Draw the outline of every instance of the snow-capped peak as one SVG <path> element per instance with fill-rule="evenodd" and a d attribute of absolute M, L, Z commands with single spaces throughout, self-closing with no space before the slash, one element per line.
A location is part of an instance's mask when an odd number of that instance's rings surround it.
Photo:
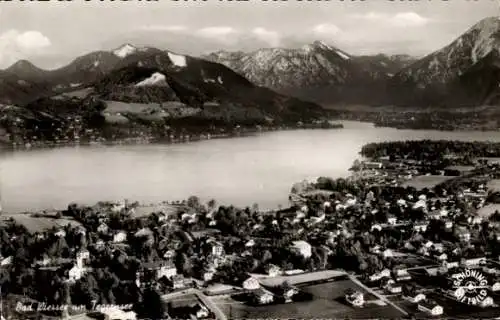
<path fill-rule="evenodd" d="M 318 48 L 320 48 L 326 50 L 332 50 L 334 49 L 323 41 L 316 40 L 318 41 L 314 41 L 312 45 Z"/>
<path fill-rule="evenodd" d="M 349 60 L 351 58 L 348 55 L 343 52 L 339 50 L 336 50 L 336 52 L 339 56 L 345 60 Z"/>
<path fill-rule="evenodd" d="M 164 84 L 166 83 L 166 78 L 164 74 L 158 72 L 154 72 L 150 77 L 143 80 L 135 85 L 136 86 L 152 86 Z"/>
<path fill-rule="evenodd" d="M 130 44 L 125 44 L 120 47 L 114 50 L 113 53 L 117 56 L 121 58 L 124 58 L 129 55 L 135 53 L 138 49 Z"/>
<path fill-rule="evenodd" d="M 186 67 L 187 65 L 186 57 L 182 55 L 178 55 L 170 52 L 168 52 L 168 56 L 171 61 L 175 66 L 182 67 Z"/>
<path fill-rule="evenodd" d="M 500 19 L 497 17 L 491 17 L 489 18 L 485 18 L 475 25 L 474 25 L 470 31 L 476 31 L 478 32 L 472 49 L 471 56 L 473 62 L 475 62 L 489 54 L 493 50 L 498 50 L 498 42 L 496 34 L 500 31 Z M 457 41 L 457 45 L 463 45 L 463 39 L 459 38 Z"/>

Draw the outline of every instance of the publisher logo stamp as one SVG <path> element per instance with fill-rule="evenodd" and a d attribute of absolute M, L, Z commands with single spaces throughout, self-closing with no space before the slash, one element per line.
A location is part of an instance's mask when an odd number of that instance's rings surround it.
<path fill-rule="evenodd" d="M 481 272 L 474 270 L 466 269 L 466 270 L 453 276 L 454 277 L 453 286 L 455 290 L 454 294 L 457 300 L 463 303 L 473 305 L 477 305 L 482 303 L 488 296 L 487 287 L 488 289 L 488 284 L 485 276 Z"/>

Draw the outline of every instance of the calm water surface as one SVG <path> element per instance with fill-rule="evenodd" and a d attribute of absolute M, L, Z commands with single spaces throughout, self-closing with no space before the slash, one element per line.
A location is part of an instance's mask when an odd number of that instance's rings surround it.
<path fill-rule="evenodd" d="M 4 211 L 22 211 L 31 209 L 64 208 L 71 202 L 94 204 L 98 201 L 128 199 L 149 202 L 186 199 L 189 195 L 197 195 L 203 199 L 215 198 L 219 203 L 247 206 L 258 203 L 261 208 L 276 208 L 279 204 L 286 205 L 289 191 L 293 183 L 306 179 L 312 179 L 322 176 L 340 177 L 348 175 L 348 169 L 364 144 L 377 141 L 419 139 L 485 140 L 500 141 L 500 132 L 448 132 L 376 128 L 366 123 L 344 122 L 345 129 L 321 130 L 304 130 L 275 132 L 249 137 L 213 140 L 174 145 L 159 145 L 65 148 L 4 153 L 0 155 L 0 194 Z"/>

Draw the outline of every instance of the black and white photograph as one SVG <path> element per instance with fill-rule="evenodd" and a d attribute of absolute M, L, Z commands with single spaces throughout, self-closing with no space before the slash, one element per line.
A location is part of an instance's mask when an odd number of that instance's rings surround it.
<path fill-rule="evenodd" d="M 500 0 L 397 0 L 0 0 L 0 320 L 165 320 L 326 319 L 500 319 Z"/>

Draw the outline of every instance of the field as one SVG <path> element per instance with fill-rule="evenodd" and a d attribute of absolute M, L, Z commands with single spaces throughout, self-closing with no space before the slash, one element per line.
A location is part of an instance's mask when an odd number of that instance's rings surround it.
<path fill-rule="evenodd" d="M 421 176 L 417 176 L 410 180 L 403 183 L 403 187 L 413 187 L 417 189 L 429 188 L 430 189 L 443 182 L 454 177 L 447 176 L 433 175 L 427 176 L 423 175 Z"/>
<path fill-rule="evenodd" d="M 108 117 L 119 113 L 122 114 L 127 114 L 134 115 L 150 121 L 161 119 L 168 117 L 176 118 L 190 116 L 199 113 L 200 109 L 189 107 L 179 102 L 171 101 L 173 102 L 159 103 L 128 103 L 116 101 L 111 101 L 105 101 L 106 105 L 104 112 Z M 113 118 L 109 119 L 113 121 Z"/>
<path fill-rule="evenodd" d="M 57 219 L 45 217 L 33 217 L 28 214 L 13 214 L 11 215 L 2 215 L 3 219 L 7 219 L 12 217 L 17 223 L 22 225 L 26 227 L 30 233 L 38 232 L 42 232 L 53 227 L 62 227 L 70 224 L 77 227 L 80 223 L 74 220 L 65 218 Z"/>
<path fill-rule="evenodd" d="M 488 204 L 478 210 L 477 213 L 478 216 L 485 218 L 489 217 L 491 215 L 497 210 L 500 212 L 500 204 Z"/>
<path fill-rule="evenodd" d="M 344 294 L 346 289 L 350 288 L 364 292 L 363 289 L 349 280 L 340 280 L 319 284 L 302 286 L 301 289 L 314 295 L 313 301 L 297 302 L 293 303 L 262 306 L 249 306 L 233 300 L 227 297 L 218 297 L 212 300 L 223 310 L 229 318 L 322 318 L 343 318 L 366 319 L 371 318 L 375 315 L 380 318 L 396 318 L 401 317 L 401 313 L 390 306 L 382 306 L 373 304 L 367 305 L 362 308 L 355 308 L 349 305 L 344 302 Z M 365 300 L 373 300 L 376 298 L 365 292 Z"/>
<path fill-rule="evenodd" d="M 164 211 L 167 215 L 176 215 L 179 209 L 175 206 L 166 204 L 160 204 L 158 205 L 144 205 L 134 208 L 134 211 L 132 215 L 133 218 L 140 218 L 142 217 L 151 215 L 152 213 Z"/>
<path fill-rule="evenodd" d="M 295 275 L 260 278 L 259 281 L 261 285 L 268 286 L 275 286 L 279 285 L 285 281 L 286 281 L 291 285 L 296 285 L 302 283 L 323 280 L 344 275 L 345 273 L 341 271 L 331 270 L 322 271 L 305 273 Z"/>

